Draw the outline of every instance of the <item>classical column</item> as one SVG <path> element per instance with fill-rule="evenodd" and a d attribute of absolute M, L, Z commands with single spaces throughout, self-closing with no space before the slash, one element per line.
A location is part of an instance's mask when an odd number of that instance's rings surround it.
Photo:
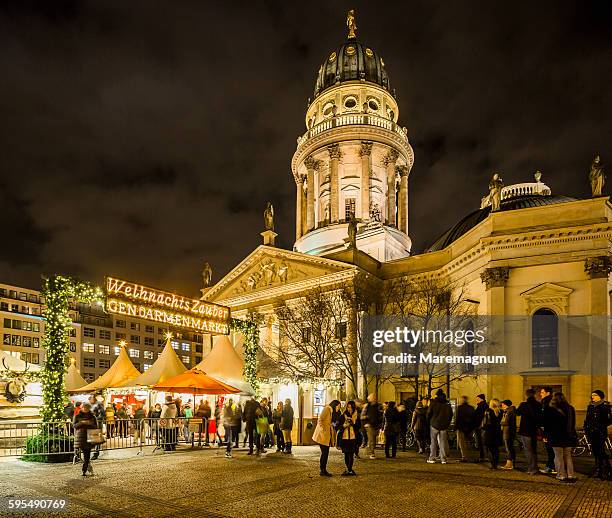
<path fill-rule="evenodd" d="M 396 174 L 395 165 L 399 155 L 395 149 L 390 149 L 387 155 L 383 159 L 383 163 L 386 167 L 387 185 L 386 224 L 397 228 L 396 213 Z"/>
<path fill-rule="evenodd" d="M 314 193 L 314 174 L 317 162 L 311 155 L 305 158 L 305 163 L 307 170 L 307 222 L 306 226 L 307 232 L 313 229 L 315 225 L 315 216 Z"/>
<path fill-rule="evenodd" d="M 299 240 L 302 235 L 302 203 L 304 190 L 302 180 L 300 175 L 296 181 L 296 241 Z"/>
<path fill-rule="evenodd" d="M 590 379 L 591 383 L 590 391 L 598 389 L 605 391 L 606 384 L 609 394 L 612 389 L 612 379 L 607 374 L 612 366 L 612 351 L 608 339 L 607 321 L 608 309 L 608 291 L 607 287 L 609 274 L 612 270 L 612 258 L 608 256 L 598 256 L 585 259 L 584 269 L 589 279 L 590 302 L 588 331 L 591 365 Z"/>
<path fill-rule="evenodd" d="M 339 182 L 338 173 L 339 161 L 341 154 L 339 144 L 335 143 L 327 147 L 330 158 L 330 223 L 337 223 L 339 219 Z"/>
<path fill-rule="evenodd" d="M 486 268 L 481 274 L 481 279 L 486 287 L 486 313 L 488 317 L 486 336 L 485 350 L 479 349 L 477 354 L 486 354 L 507 355 L 512 356 L 511 347 L 512 344 L 506 342 L 505 327 L 505 287 L 509 276 L 510 268 L 506 266 Z M 498 376 L 494 375 L 489 377 L 486 390 L 486 394 L 489 398 L 496 394 L 503 393 L 506 376 Z"/>
<path fill-rule="evenodd" d="M 371 152 L 373 143 L 368 141 L 362 141 L 361 144 L 360 154 L 361 158 L 361 219 L 365 221 L 370 218 L 370 186 L 371 164 Z"/>
<path fill-rule="evenodd" d="M 302 227 L 301 234 L 302 236 L 307 233 L 307 193 L 306 180 L 306 176 L 302 176 L 301 179 L 302 196 L 301 213 L 301 221 Z"/>
<path fill-rule="evenodd" d="M 407 234 L 408 232 L 408 167 L 403 165 L 401 166 L 396 166 L 396 170 L 400 177 L 400 182 L 398 202 L 398 217 L 397 228 L 401 231 Z"/>

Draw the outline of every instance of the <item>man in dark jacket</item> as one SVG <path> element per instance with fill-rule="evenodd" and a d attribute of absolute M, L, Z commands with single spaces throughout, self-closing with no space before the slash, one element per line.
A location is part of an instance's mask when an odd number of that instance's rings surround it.
<path fill-rule="evenodd" d="M 255 397 L 253 397 L 245 403 L 242 415 L 242 419 L 245 424 L 245 433 L 248 438 L 249 446 L 249 450 L 248 455 L 253 455 L 254 439 L 254 434 L 256 426 L 256 411 L 260 406 Z"/>
<path fill-rule="evenodd" d="M 609 462 L 605 447 L 605 442 L 608 435 L 608 426 L 612 424 L 612 409 L 610 403 L 606 401 L 604 392 L 600 390 L 594 390 L 591 396 L 591 402 L 588 406 L 586 416 L 584 423 L 584 431 L 591 444 L 596 467 L 595 468 L 594 476 L 605 480 L 611 477 Z"/>
<path fill-rule="evenodd" d="M 485 394 L 480 394 L 476 396 L 476 407 L 473 416 L 473 430 L 477 433 L 475 433 L 477 448 L 479 451 L 479 455 L 478 462 L 483 462 L 485 458 L 484 447 L 482 436 L 482 420 L 488 408 Z"/>
<path fill-rule="evenodd" d="M 74 443 L 75 450 L 78 449 L 83 453 L 83 460 L 82 473 L 84 477 L 89 473 L 93 475 L 93 470 L 90 463 L 92 444 L 87 442 L 87 430 L 97 428 L 95 418 L 91 412 L 89 403 L 85 403 L 82 407 L 82 411 L 74 417 L 74 426 L 75 430 Z"/>
<path fill-rule="evenodd" d="M 538 474 L 537 461 L 537 436 L 542 413 L 542 406 L 535 398 L 535 390 L 531 389 L 526 389 L 526 401 L 520 403 L 519 407 L 517 408 L 516 413 L 521 418 L 518 433 L 520 439 L 523 445 L 528 466 L 527 471 L 528 474 Z"/>
<path fill-rule="evenodd" d="M 456 422 L 457 440 L 461 455 L 461 462 L 467 462 L 469 454 L 469 445 L 471 435 L 472 437 L 474 422 L 474 407 L 469 404 L 467 396 L 462 396 L 461 401 L 456 410 Z"/>
<path fill-rule="evenodd" d="M 291 454 L 292 452 L 292 439 L 291 435 L 293 427 L 294 413 L 291 403 L 291 399 L 286 399 L 283 408 L 281 415 L 280 428 L 283 436 L 284 444 L 284 453 Z"/>
<path fill-rule="evenodd" d="M 375 450 L 377 435 L 382 425 L 383 417 L 382 408 L 378 402 L 375 394 L 369 394 L 367 404 L 362 408 L 361 420 L 362 426 L 366 429 L 368 441 L 367 447 L 370 460 L 371 459 L 375 459 Z"/>
<path fill-rule="evenodd" d="M 545 446 L 547 454 L 547 460 L 545 468 L 541 469 L 540 472 L 546 474 L 556 474 L 554 458 L 555 459 L 554 451 L 550 444 L 549 437 L 549 432 L 543 424 L 544 423 L 543 419 L 552 398 L 552 387 L 545 386 L 540 389 L 540 394 L 542 409 L 540 424 L 542 428 L 545 441 Z"/>
<path fill-rule="evenodd" d="M 449 453 L 448 436 L 448 429 L 451 423 L 453 414 L 453 410 L 442 389 L 438 389 L 436 396 L 430 403 L 427 415 L 431 430 L 431 439 L 430 456 L 427 462 L 433 464 L 436 458 L 438 444 L 440 448 L 440 458 L 442 464 L 446 464 L 446 459 Z"/>

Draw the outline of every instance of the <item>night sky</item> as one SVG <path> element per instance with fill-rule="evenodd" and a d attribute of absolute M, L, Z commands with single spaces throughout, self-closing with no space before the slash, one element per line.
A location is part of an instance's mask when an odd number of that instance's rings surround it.
<path fill-rule="evenodd" d="M 201 264 L 211 261 L 215 282 L 260 244 L 266 200 L 275 205 L 280 246 L 291 249 L 294 238 L 295 185 L 289 168 L 297 137 L 305 131 L 304 115 L 321 61 L 346 39 L 346 9 L 356 8 L 359 39 L 382 54 L 400 105 L 400 124 L 407 127 L 416 158 L 410 178 L 410 230 L 414 252 L 420 252 L 450 225 L 479 205 L 493 170 L 500 171 L 506 184 L 531 181 L 537 168 L 554 193 L 580 197 L 589 196 L 588 171 L 594 153 L 600 153 L 609 176 L 612 172 L 612 2 L 403 1 L 399 2 L 271 2 L 39 1 L 18 0 L 0 2 L 0 212 L 3 230 L 0 245 L 0 282 L 39 288 L 41 274 L 66 273 L 99 282 L 108 273 L 191 295 L 199 294 Z"/>

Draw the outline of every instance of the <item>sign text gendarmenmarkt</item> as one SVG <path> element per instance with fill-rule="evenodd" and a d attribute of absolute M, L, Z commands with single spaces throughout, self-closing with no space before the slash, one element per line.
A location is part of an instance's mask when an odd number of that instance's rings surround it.
<path fill-rule="evenodd" d="M 224 334 L 229 334 L 230 308 L 159 290 L 136 283 L 112 277 L 106 277 L 106 311 L 110 313 L 140 318 L 164 324 L 173 327 L 183 328 L 203 333 Z"/>

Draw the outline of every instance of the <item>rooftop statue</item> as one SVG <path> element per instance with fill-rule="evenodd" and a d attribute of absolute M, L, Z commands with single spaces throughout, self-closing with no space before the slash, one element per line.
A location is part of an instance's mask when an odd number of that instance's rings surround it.
<path fill-rule="evenodd" d="M 212 281 L 212 269 L 209 263 L 207 261 L 204 265 L 202 272 L 202 276 L 203 286 L 205 288 L 210 286 Z"/>
<path fill-rule="evenodd" d="M 497 173 L 495 173 L 492 178 L 489 184 L 489 198 L 491 205 L 491 212 L 499 211 L 501 206 L 501 197 L 502 189 L 504 185 L 501 176 Z"/>
<path fill-rule="evenodd" d="M 266 208 L 264 212 L 264 218 L 265 230 L 269 230 L 273 231 L 274 229 L 274 211 L 273 206 L 271 202 L 268 202 Z"/>
<path fill-rule="evenodd" d="M 357 29 L 355 17 L 355 13 L 354 9 L 348 10 L 346 23 L 348 30 L 348 39 L 352 39 L 356 38 L 356 31 Z"/>
<path fill-rule="evenodd" d="M 594 197 L 602 195 L 603 189 L 605 182 L 605 178 L 603 166 L 599 155 L 597 155 L 592 162 L 589 177 L 590 182 L 591 186 L 592 196 Z"/>
<path fill-rule="evenodd" d="M 355 214 L 351 214 L 348 221 L 348 229 L 349 248 L 353 249 L 356 248 L 357 225 L 357 221 L 354 215 Z"/>

